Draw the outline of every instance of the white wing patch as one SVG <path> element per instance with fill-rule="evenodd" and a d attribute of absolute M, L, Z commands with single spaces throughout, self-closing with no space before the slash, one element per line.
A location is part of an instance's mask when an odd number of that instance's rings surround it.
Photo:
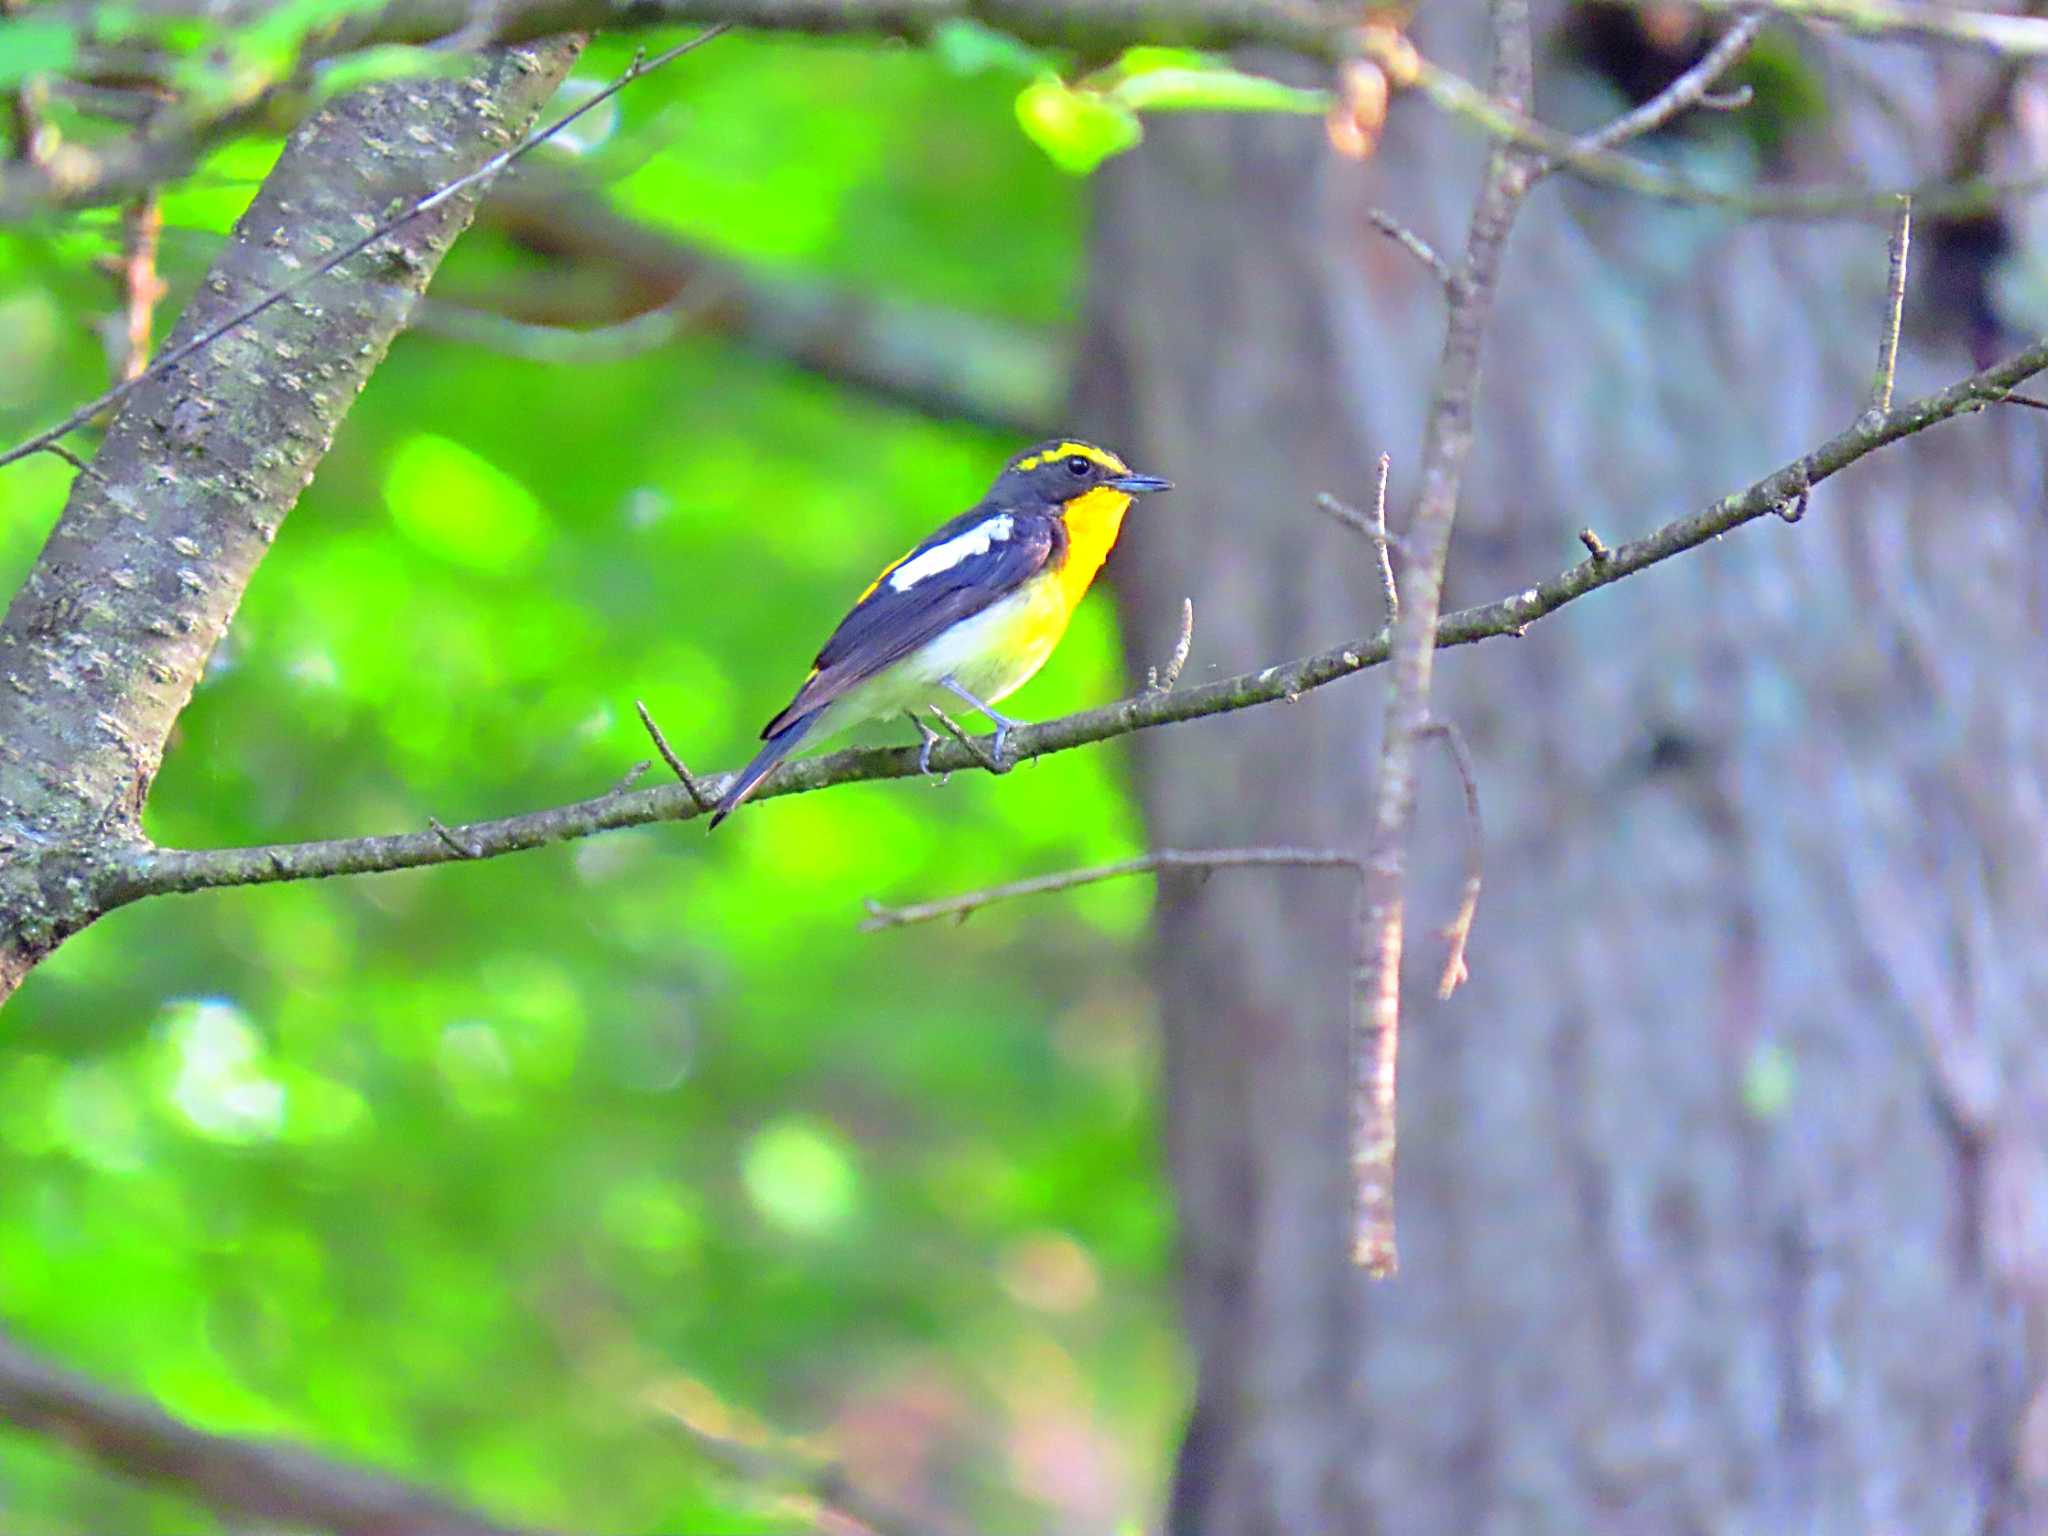
<path fill-rule="evenodd" d="M 1008 514 L 999 514 L 902 564 L 888 575 L 888 585 L 898 593 L 906 592 L 923 580 L 951 569 L 964 561 L 987 553 L 996 542 L 1010 539 L 1015 529 L 1014 519 Z"/>

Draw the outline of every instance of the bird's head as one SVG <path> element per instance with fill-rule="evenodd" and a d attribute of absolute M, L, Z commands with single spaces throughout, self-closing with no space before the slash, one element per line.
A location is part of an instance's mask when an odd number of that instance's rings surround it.
<path fill-rule="evenodd" d="M 990 496 L 997 504 L 1012 507 L 1041 506 L 1054 511 L 1089 493 L 1106 489 L 1127 497 L 1168 490 L 1171 483 L 1155 476 L 1134 473 L 1118 455 L 1094 445 L 1074 439 L 1057 439 L 1041 443 L 1015 456 L 998 477 Z"/>

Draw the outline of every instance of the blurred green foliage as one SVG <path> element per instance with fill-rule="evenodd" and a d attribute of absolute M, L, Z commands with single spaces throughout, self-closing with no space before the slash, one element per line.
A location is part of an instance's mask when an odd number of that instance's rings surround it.
<path fill-rule="evenodd" d="M 505 1517 L 591 1531 L 772 1531 L 802 1524 L 696 1452 L 659 1405 L 706 1402 L 826 1441 L 873 1487 L 961 1512 L 983 1531 L 1115 1529 L 1151 1505 L 1182 1389 L 1165 1288 L 1169 1235 L 1152 1119 L 1153 1022 L 1137 944 L 1151 892 L 1137 883 L 988 912 L 967 926 L 856 934 L 862 897 L 914 898 L 1134 851 L 1140 835 L 1113 751 L 1066 754 L 1003 778 L 861 786 L 748 807 L 711 840 L 697 827 L 647 829 L 468 868 L 161 900 L 118 913 L 67 945 L 0 1017 L 0 1321 L 33 1345 L 208 1428 L 290 1437 L 426 1481 Z M 148 813 L 157 840 L 188 847 L 355 834 L 501 814 L 601 792 L 650 751 L 632 710 L 642 697 L 693 765 L 736 765 L 851 595 L 907 542 L 975 497 L 1014 442 L 904 414 L 706 339 L 595 367 L 548 366 L 414 335 L 400 339 L 279 539 L 173 741 Z M 962 72 L 916 49 L 731 38 L 632 88 L 572 146 L 634 218 L 749 261 L 889 295 L 1058 325 L 1073 315 L 1082 213 L 1076 188 L 1016 131 L 1013 78 Z M 0 237 L 0 432 L 16 437 L 103 386 L 115 217 L 102 213 Z M 198 1505 L 121 1483 L 50 1442 L 0 1434 L 0 1527 L 11 1536 L 218 1530 Z M 176 306 L 278 148 L 256 140 L 225 148 L 167 201 L 164 264 Z M 1040 718 L 1112 696 L 1124 681 L 1103 596 L 1015 707 Z M 47 457 L 0 474 L 0 586 L 12 592 L 59 509 L 70 473 Z M 452 256 L 446 283 L 472 293 L 537 261 L 481 226 Z M 640 39 L 594 46 L 565 96 L 619 73 Z"/>

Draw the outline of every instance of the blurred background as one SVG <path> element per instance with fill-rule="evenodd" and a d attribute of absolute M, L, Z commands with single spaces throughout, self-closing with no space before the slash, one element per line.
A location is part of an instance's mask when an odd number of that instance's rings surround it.
<path fill-rule="evenodd" d="M 1461 800 L 1447 768 L 1426 777 L 1411 900 L 1399 1279 L 1372 1286 L 1347 1267 L 1343 1060 L 1350 892 L 1332 876 L 1262 872 L 1107 885 L 924 928 L 860 935 L 862 899 L 912 900 L 1160 847 L 1358 841 L 1383 697 L 1377 673 L 1283 705 L 1049 758 L 1005 777 L 856 786 L 750 806 L 719 834 L 655 827 L 469 867 L 166 899 L 115 912 L 36 971 L 0 1031 L 0 1319 L 19 1340 L 205 1428 L 288 1439 L 412 1478 L 509 1520 L 586 1531 L 785 1532 L 817 1523 L 797 1491 L 821 1458 L 917 1531 L 2027 1531 L 2048 1529 L 2048 544 L 2040 419 L 2015 409 L 1936 428 L 1821 489 L 1800 526 L 1762 525 L 1440 665 L 1439 708 L 1473 741 L 1490 835 L 1471 986 L 1441 1005 L 1431 986 L 1462 869 Z M 1126 692 L 1196 611 L 1190 682 L 1254 668 L 1379 628 L 1371 552 L 1312 510 L 1318 490 L 1361 500 L 1386 449 L 1400 526 L 1443 317 L 1430 277 L 1368 223 L 1378 205 L 1456 249 L 1484 145 L 1405 101 L 1369 163 L 1333 156 L 1315 115 L 1170 116 L 1089 177 L 1019 129 L 1036 60 L 972 30 L 930 47 L 731 36 L 633 86 L 493 194 L 287 523 L 170 747 L 147 817 L 160 843 L 197 847 L 416 829 L 600 794 L 649 753 L 638 698 L 694 768 L 736 767 L 853 592 L 1038 435 L 1080 432 L 1182 487 L 1144 507 L 1060 652 L 1012 711 L 1042 719 Z M 1512 243 L 1448 601 L 1488 601 L 1573 564 L 1584 525 L 1613 544 L 1761 476 L 1861 411 L 1884 297 L 1886 219 L 1757 223 L 1561 183 L 1534 200 Z M 1671 129 L 1641 152 L 1719 183 L 1890 185 L 2038 165 L 2039 82 L 1999 60 L 1778 27 L 1742 67 L 1753 105 Z M 16 438 L 102 388 L 123 347 L 113 210 L 0 232 L 0 436 Z M 1944 385 L 2037 332 L 2047 306 L 2030 204 L 1919 225 L 1900 395 Z M 1701 53 L 1716 24 L 1678 7 L 1541 9 L 1540 111 L 1576 129 L 1645 99 Z M 30 1434 L 0 1434 L 0 1528 L 11 1536 L 247 1530 Z M 280 148 L 259 132 L 163 192 L 160 267 L 175 312 Z M 60 508 L 71 471 L 43 457 L 0 473 L 0 591 L 16 587 Z M 1482 17 L 1455 9 L 1417 26 L 1429 54 L 1483 75 Z M 644 38 L 600 35 L 563 102 L 619 74 Z"/>

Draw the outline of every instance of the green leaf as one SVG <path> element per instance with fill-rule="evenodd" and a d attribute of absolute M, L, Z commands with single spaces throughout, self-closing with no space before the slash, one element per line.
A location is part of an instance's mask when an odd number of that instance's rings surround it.
<path fill-rule="evenodd" d="M 1329 109 L 1332 99 L 1329 92 L 1294 87 L 1263 77 L 1220 66 L 1190 68 L 1172 64 L 1127 74 L 1108 92 L 1111 99 L 1132 110 L 1236 111 L 1321 115 Z"/>
<path fill-rule="evenodd" d="M 12 88 L 32 75 L 61 72 L 71 65 L 77 54 L 78 38 L 74 30 L 62 23 L 32 19 L 14 19 L 0 30 L 0 88 Z"/>
<path fill-rule="evenodd" d="M 1016 114 L 1025 133 L 1062 169 L 1081 176 L 1091 172 L 1102 160 L 1134 147 L 1142 137 L 1142 127 L 1133 109 L 1100 94 L 1071 87 L 1054 75 L 1045 75 L 1025 88 L 1016 99 Z"/>

